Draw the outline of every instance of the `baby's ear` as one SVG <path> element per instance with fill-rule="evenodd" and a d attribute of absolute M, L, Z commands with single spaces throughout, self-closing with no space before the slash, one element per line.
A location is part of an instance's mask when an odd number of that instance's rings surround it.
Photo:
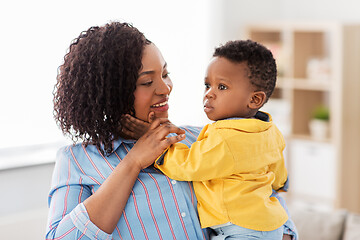
<path fill-rule="evenodd" d="M 251 109 L 257 109 L 261 108 L 266 101 L 266 96 L 265 92 L 261 91 L 255 91 L 257 92 L 253 92 L 251 98 L 250 102 L 248 106 Z"/>

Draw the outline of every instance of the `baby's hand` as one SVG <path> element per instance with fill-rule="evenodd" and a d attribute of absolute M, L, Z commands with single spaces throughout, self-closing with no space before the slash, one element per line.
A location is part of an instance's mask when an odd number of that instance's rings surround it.
<path fill-rule="evenodd" d="M 121 128 L 122 133 L 131 138 L 136 140 L 140 138 L 141 136 L 145 134 L 150 127 L 151 124 L 154 120 L 155 116 L 154 112 L 150 112 L 148 118 L 148 122 L 138 119 L 128 114 L 125 114 L 122 119 L 121 122 L 122 130 Z"/>
<path fill-rule="evenodd" d="M 151 125 L 148 131 L 139 139 L 130 152 L 132 152 L 136 158 L 134 158 L 140 168 L 143 169 L 153 164 L 156 159 L 170 146 L 175 143 L 181 141 L 185 138 L 185 131 L 174 125 L 166 118 L 159 119 L 155 119 Z M 169 133 L 175 133 L 178 135 L 167 137 Z"/>

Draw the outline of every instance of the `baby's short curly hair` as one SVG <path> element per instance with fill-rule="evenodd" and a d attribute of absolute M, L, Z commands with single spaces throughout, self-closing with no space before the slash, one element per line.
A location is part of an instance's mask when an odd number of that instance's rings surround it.
<path fill-rule="evenodd" d="M 267 101 L 271 95 L 276 85 L 277 71 L 276 63 L 270 50 L 264 46 L 256 42 L 249 40 L 238 40 L 234 41 L 230 41 L 223 45 L 215 49 L 213 56 L 216 57 L 223 57 L 233 62 L 238 63 L 245 62 L 249 69 L 249 74 L 248 76 L 252 85 L 254 85 L 257 89 L 265 92 Z"/>
<path fill-rule="evenodd" d="M 64 63 L 58 68 L 57 83 L 54 90 L 54 117 L 64 134 L 71 137 L 74 143 L 80 139 L 86 144 L 92 143 L 98 146 L 103 145 L 106 152 L 112 152 L 112 141 L 120 135 L 121 126 L 120 121 L 122 116 L 127 113 L 134 114 L 134 93 L 139 72 L 142 66 L 141 62 L 143 50 L 146 44 L 151 44 L 139 30 L 128 23 L 112 22 L 102 26 L 91 27 L 86 31 L 82 32 L 71 44 L 68 51 L 64 58 Z"/>

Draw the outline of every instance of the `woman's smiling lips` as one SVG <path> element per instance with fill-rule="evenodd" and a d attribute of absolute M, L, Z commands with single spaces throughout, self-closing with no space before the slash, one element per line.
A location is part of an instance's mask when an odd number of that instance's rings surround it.
<path fill-rule="evenodd" d="M 167 111 L 169 109 L 168 100 L 169 99 L 164 99 L 159 102 L 149 107 L 152 109 L 156 111 Z"/>

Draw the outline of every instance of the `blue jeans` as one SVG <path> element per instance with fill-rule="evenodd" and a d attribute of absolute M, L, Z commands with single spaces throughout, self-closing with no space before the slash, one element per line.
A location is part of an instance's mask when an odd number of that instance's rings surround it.
<path fill-rule="evenodd" d="M 283 236 L 283 225 L 279 228 L 272 231 L 258 231 L 245 228 L 232 224 L 227 226 L 226 226 L 213 229 L 213 231 L 218 235 L 212 234 L 210 235 L 210 239 L 213 240 L 236 240 L 251 240 L 256 239 L 256 240 L 260 239 L 273 240 L 282 240 Z"/>

